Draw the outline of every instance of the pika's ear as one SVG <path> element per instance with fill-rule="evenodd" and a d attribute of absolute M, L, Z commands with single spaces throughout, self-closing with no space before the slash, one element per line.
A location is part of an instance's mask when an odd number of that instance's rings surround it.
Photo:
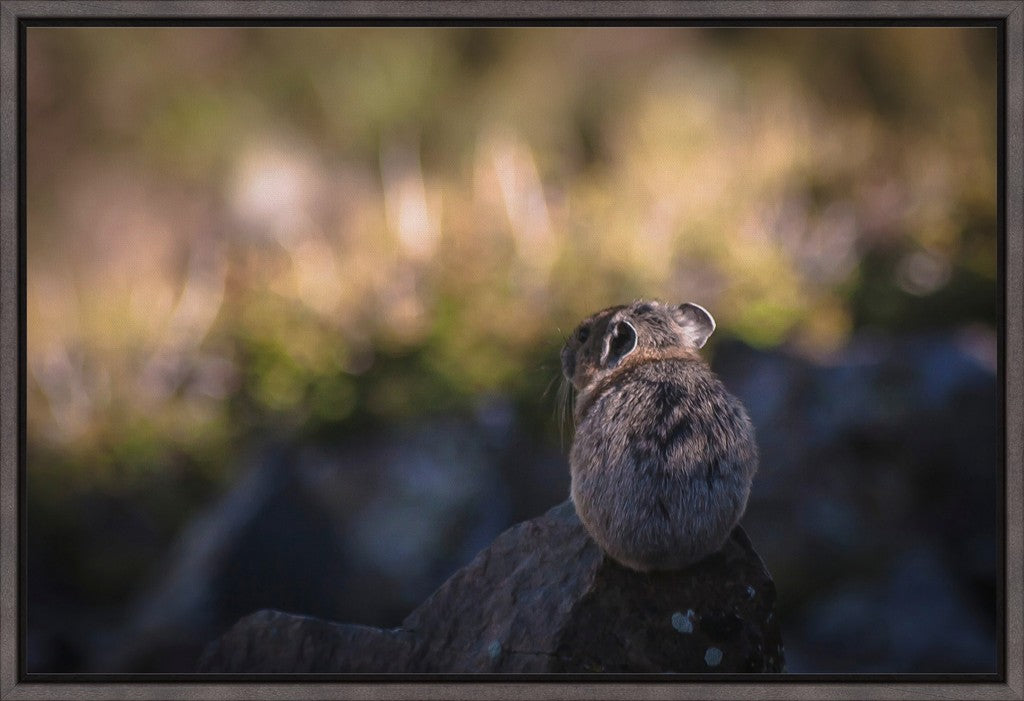
<path fill-rule="evenodd" d="M 687 302 L 672 310 L 673 318 L 681 328 L 686 342 L 696 348 L 702 348 L 716 327 L 715 320 L 706 309 L 699 305 Z"/>
<path fill-rule="evenodd" d="M 637 345 L 637 333 L 635 328 L 629 321 L 619 320 L 610 324 L 605 335 L 601 359 L 602 367 L 615 367 L 627 356 L 634 351 Z"/>

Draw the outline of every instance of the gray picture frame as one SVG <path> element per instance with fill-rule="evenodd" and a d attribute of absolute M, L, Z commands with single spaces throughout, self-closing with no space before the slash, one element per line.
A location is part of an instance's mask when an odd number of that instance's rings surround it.
<path fill-rule="evenodd" d="M 501 3 L 496 0 L 282 1 L 110 1 L 4 0 L 0 6 L 0 277 L 0 699 L 360 699 L 522 699 L 526 698 L 679 699 L 814 699 L 954 698 L 971 699 L 1024 699 L 1024 526 L 1022 522 L 1024 446 L 1024 310 L 1024 186 L 1024 0 L 928 0 L 879 2 L 863 0 L 711 0 L 642 0 L 615 2 L 608 0 L 525 0 Z M 23 247 L 18 240 L 24 224 L 20 207 L 19 158 L 24 157 L 18 75 L 23 23 L 58 18 L 74 23 L 86 19 L 239 19 L 331 18 L 351 20 L 423 18 L 438 22 L 459 18 L 483 20 L 548 19 L 562 21 L 591 18 L 614 19 L 792 21 L 870 20 L 894 23 L 984 19 L 1005 23 L 1002 131 L 1005 137 L 1002 215 L 1005 304 L 1002 365 L 1005 388 L 1005 635 L 1005 675 L 1001 680 L 983 681 L 952 677 L 946 682 L 916 682 L 910 675 L 893 675 L 893 680 L 821 679 L 816 675 L 757 682 L 717 681 L 712 677 L 682 682 L 673 677 L 654 682 L 602 681 L 592 678 L 564 680 L 471 678 L 406 681 L 402 679 L 326 681 L 322 678 L 229 679 L 182 675 L 175 681 L 134 677 L 130 683 L 106 676 L 93 680 L 84 675 L 42 683 L 19 676 L 19 562 L 24 555 L 19 544 L 21 446 L 25 445 L 18 414 L 24 374 L 23 341 Z"/>

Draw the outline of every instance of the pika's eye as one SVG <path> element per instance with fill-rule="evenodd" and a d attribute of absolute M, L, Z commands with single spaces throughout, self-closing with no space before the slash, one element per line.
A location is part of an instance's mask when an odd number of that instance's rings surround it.
<path fill-rule="evenodd" d="M 577 338 L 578 342 L 582 343 L 586 341 L 589 336 L 590 331 L 589 326 L 583 326 L 578 330 L 577 334 Z"/>

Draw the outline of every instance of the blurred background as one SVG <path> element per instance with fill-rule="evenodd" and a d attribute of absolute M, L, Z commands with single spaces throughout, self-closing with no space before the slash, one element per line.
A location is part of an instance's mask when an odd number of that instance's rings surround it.
<path fill-rule="evenodd" d="M 702 303 L 719 321 L 705 355 L 755 420 L 763 458 L 744 525 L 776 581 L 789 672 L 995 672 L 999 542 L 999 389 L 997 385 L 996 30 L 980 28 L 31 28 L 27 29 L 27 665 L 32 672 L 190 671 L 204 645 L 247 612 L 266 607 L 377 626 L 393 626 L 504 529 L 567 498 L 570 428 L 558 420 L 559 347 L 578 320 L 599 308 L 641 297 Z"/>

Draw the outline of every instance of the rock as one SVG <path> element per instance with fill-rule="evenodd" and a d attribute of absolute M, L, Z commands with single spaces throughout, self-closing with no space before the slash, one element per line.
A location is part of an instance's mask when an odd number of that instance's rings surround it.
<path fill-rule="evenodd" d="M 779 590 L 778 613 L 786 622 L 787 666 L 791 672 L 879 673 L 994 672 L 998 670 L 997 599 L 1000 543 L 999 396 L 995 335 L 980 329 L 965 329 L 955 334 L 881 336 L 862 331 L 831 358 L 813 362 L 788 352 L 758 350 L 733 342 L 717 346 L 713 366 L 730 390 L 744 402 L 755 425 L 762 461 L 743 523 L 758 536 L 758 551 L 770 565 Z M 937 643 L 933 628 L 939 622 L 954 633 Z"/>
<path fill-rule="evenodd" d="M 241 619 L 228 633 L 208 646 L 198 667 L 205 672 L 780 672 L 784 666 L 781 636 L 774 610 L 776 588 L 742 528 L 737 527 L 722 551 L 682 571 L 646 574 L 631 571 L 607 559 L 584 531 L 570 502 L 565 502 L 540 517 L 512 527 L 454 575 L 392 631 L 345 624 L 265 610 Z"/>
<path fill-rule="evenodd" d="M 311 617 L 288 614 L 272 610 L 262 610 L 244 618 L 217 642 L 208 647 L 199 667 L 207 671 L 228 671 L 257 670 L 268 673 L 337 672 L 355 672 L 374 671 L 384 673 L 406 671 L 412 648 L 412 636 L 400 630 L 392 631 L 351 624 L 338 624 Z"/>
<path fill-rule="evenodd" d="M 368 434 L 338 446 L 264 445 L 242 462 L 249 467 L 225 496 L 191 521 L 150 582 L 124 616 L 125 624 L 94 649 L 83 668 L 98 672 L 189 672 L 206 642 L 244 614 L 264 608 L 299 611 L 319 618 L 398 626 L 404 615 L 514 520 L 509 515 L 504 482 L 495 465 L 503 448 L 492 445 L 487 429 L 467 420 L 441 419 Z"/>

